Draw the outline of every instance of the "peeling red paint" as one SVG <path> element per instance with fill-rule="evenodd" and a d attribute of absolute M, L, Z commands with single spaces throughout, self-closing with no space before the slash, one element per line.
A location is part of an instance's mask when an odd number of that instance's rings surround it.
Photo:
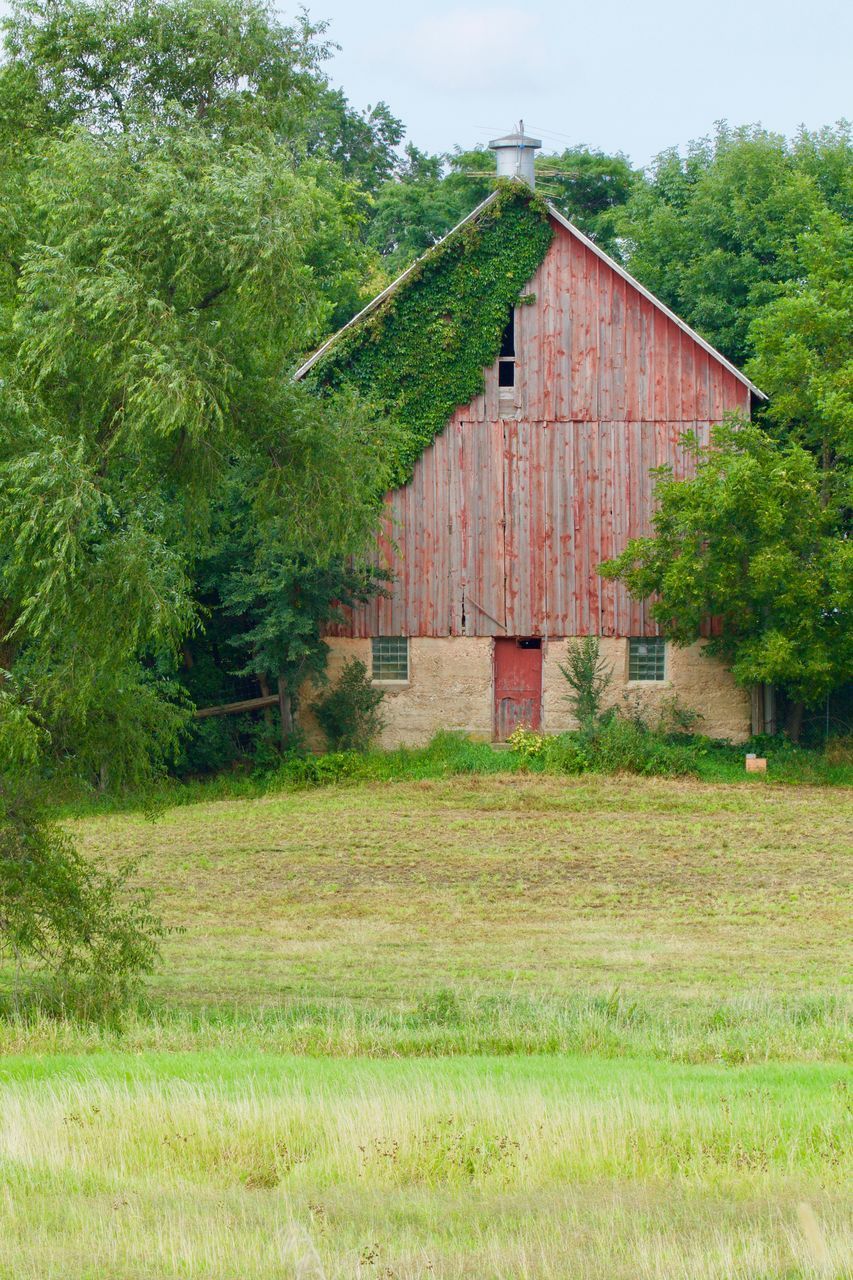
<path fill-rule="evenodd" d="M 487 371 L 485 393 L 456 411 L 442 434 L 418 461 L 411 483 L 387 496 L 387 528 L 379 544 L 379 558 L 395 575 L 390 596 L 353 611 L 350 624 L 336 630 L 343 635 L 637 635 L 655 632 L 643 603 L 631 600 L 621 586 L 601 579 L 595 570 L 600 561 L 619 552 L 629 538 L 649 532 L 653 492 L 649 469 L 667 462 L 679 476 L 690 474 L 691 460 L 678 443 L 688 429 L 707 442 L 711 423 L 735 408 L 749 413 L 749 390 L 731 372 L 584 244 L 558 225 L 551 248 L 525 291 L 535 295 L 535 303 L 517 308 L 515 406 L 500 402 L 496 365 Z"/>

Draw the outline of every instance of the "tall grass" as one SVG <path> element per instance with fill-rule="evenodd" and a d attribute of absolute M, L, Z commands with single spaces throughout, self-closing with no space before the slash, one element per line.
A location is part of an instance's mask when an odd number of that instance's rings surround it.
<path fill-rule="evenodd" d="M 850 1160 L 844 1137 L 846 1099 L 839 1072 L 818 1069 L 705 1071 L 569 1060 L 468 1060 L 438 1063 L 331 1063 L 218 1057 L 208 1060 L 65 1060 L 37 1082 L 0 1083 L 0 1156 L 4 1174 L 0 1274 L 20 1280 L 55 1277 L 241 1277 L 506 1277 L 743 1278 L 817 1275 L 820 1258 L 796 1211 L 807 1200 L 826 1260 L 821 1274 L 842 1276 L 847 1254 L 844 1195 Z"/>
<path fill-rule="evenodd" d="M 678 1063 L 739 1065 L 772 1062 L 844 1062 L 850 1059 L 849 1001 L 843 991 L 812 996 L 754 993 L 720 1001 L 702 999 L 680 1002 L 621 993 L 579 993 L 562 998 L 510 993 L 477 997 L 466 991 L 439 987 L 414 1001 L 378 1004 L 339 999 L 323 1001 L 294 999 L 275 1007 L 229 1007 L 224 1005 L 185 1010 L 153 1005 L 138 1009 L 113 1026 L 38 1013 L 0 1019 L 0 1054 L 58 1054 L 121 1051 L 128 1053 L 202 1051 L 292 1053 L 317 1057 L 434 1057 L 472 1055 L 590 1054 L 611 1059 L 641 1057 Z"/>
<path fill-rule="evenodd" d="M 374 782 L 409 782 L 465 776 L 526 773 L 555 776 L 583 773 L 697 778 L 703 781 L 763 786 L 776 783 L 792 785 L 853 786 L 853 762 L 848 749 L 831 742 L 825 751 L 797 747 L 783 738 L 761 738 L 739 745 L 682 734 L 661 735 L 627 719 L 615 718 L 591 737 L 575 733 L 541 737 L 541 751 L 500 749 L 457 732 L 441 731 L 425 747 L 400 747 L 392 750 L 344 751 L 317 754 L 294 752 L 286 755 L 273 767 L 255 770 L 245 769 L 188 781 L 164 779 L 144 792 L 119 794 L 69 793 L 57 799 L 57 809 L 68 815 L 141 809 L 154 813 L 165 807 L 221 799 L 253 798 L 295 789 Z M 748 750 L 768 757 L 767 775 L 746 774 L 743 758 Z"/>

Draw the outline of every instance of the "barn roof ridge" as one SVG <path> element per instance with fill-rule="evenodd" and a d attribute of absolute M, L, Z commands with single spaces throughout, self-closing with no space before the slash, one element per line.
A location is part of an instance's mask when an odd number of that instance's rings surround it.
<path fill-rule="evenodd" d="M 766 401 L 768 396 L 738 368 L 642 284 L 613 258 L 597 245 L 562 214 L 551 201 L 546 201 L 547 213 L 562 227 L 577 239 L 668 318 L 760 399 Z M 436 250 L 464 226 L 475 219 L 496 200 L 500 192 L 495 190 L 429 248 L 345 324 L 327 339 L 295 372 L 294 379 L 299 381 L 318 362 L 343 334 L 355 326 L 387 298 L 394 294 L 419 265 L 433 255 Z"/>

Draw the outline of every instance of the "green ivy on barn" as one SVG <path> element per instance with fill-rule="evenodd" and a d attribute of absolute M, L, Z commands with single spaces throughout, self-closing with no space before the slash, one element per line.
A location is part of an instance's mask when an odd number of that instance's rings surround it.
<path fill-rule="evenodd" d="M 521 293 L 543 260 L 553 235 L 545 201 L 515 181 L 502 183 L 493 202 L 424 257 L 401 285 L 357 324 L 343 332 L 316 366 L 315 379 L 320 388 L 349 384 L 403 427 L 394 480 L 406 484 L 421 453 L 443 429 L 455 409 L 476 397 L 484 388 L 484 372 L 496 359 L 511 307 L 525 300 Z"/>

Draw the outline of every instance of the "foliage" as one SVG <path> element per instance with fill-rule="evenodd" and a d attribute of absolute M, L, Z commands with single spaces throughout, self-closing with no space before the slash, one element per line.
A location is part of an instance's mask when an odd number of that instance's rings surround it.
<path fill-rule="evenodd" d="M 7 49 L 15 66 L 32 74 L 48 109 L 59 126 L 81 124 L 99 134 L 131 130 L 141 118 L 154 115 L 165 124 L 198 120 L 225 137 L 236 130 L 260 126 L 293 133 L 318 91 L 318 70 L 328 50 L 318 39 L 324 29 L 302 17 L 291 27 L 281 23 L 270 6 L 257 0 L 191 0 L 185 4 L 163 0 L 103 0 L 95 6 L 76 0 L 54 4 L 46 0 L 18 0 L 5 24 Z"/>
<path fill-rule="evenodd" d="M 577 734 L 545 735 L 520 725 L 509 737 L 508 744 L 519 769 L 523 772 L 527 771 L 563 774 L 579 774 L 590 768 L 592 759 L 586 741 Z"/>
<path fill-rule="evenodd" d="M 480 195 L 473 184 L 458 173 L 443 174 L 442 157 L 424 155 L 411 145 L 406 148 L 405 160 L 398 175 L 381 186 L 376 194 L 365 233 L 366 242 L 379 253 L 384 271 L 393 278 L 439 241 L 488 194 L 488 189 Z"/>
<path fill-rule="evenodd" d="M 601 718 L 601 707 L 604 696 L 612 682 L 613 672 L 607 665 L 600 652 L 600 644 L 597 636 L 590 635 L 582 638 L 567 641 L 566 662 L 558 665 L 572 692 L 566 698 L 581 729 L 589 733 Z"/>
<path fill-rule="evenodd" d="M 618 221 L 631 272 L 739 367 L 751 353 L 750 326 L 757 314 L 777 297 L 780 286 L 799 277 L 801 271 L 800 236 L 823 219 L 828 209 L 849 217 L 853 187 L 850 126 L 842 122 L 835 128 L 811 134 L 804 131 L 791 142 L 756 126 L 733 129 L 721 123 L 714 137 L 692 142 L 685 158 L 672 148 L 656 158 L 648 181 L 636 183 Z"/>
<path fill-rule="evenodd" d="M 488 150 L 456 151 L 446 156 L 429 156 L 409 144 L 394 177 L 379 188 L 367 223 L 366 242 L 377 249 L 388 272 L 396 275 L 433 245 L 494 190 L 494 154 Z M 544 155 L 536 158 L 537 189 L 580 229 L 593 238 L 606 252 L 618 254 L 616 211 L 625 203 L 638 177 L 624 155 L 609 156 L 581 145 L 557 155 Z"/>
<path fill-rule="evenodd" d="M 765 416 L 781 437 L 798 441 L 815 455 L 823 472 L 824 493 L 831 492 L 853 507 L 853 292 L 853 226 L 836 214 L 828 211 L 817 226 L 800 237 L 798 244 L 803 273 L 784 287 L 779 296 L 754 318 L 750 335 L 756 353 L 749 370 L 771 398 Z"/>
<path fill-rule="evenodd" d="M 349 397 L 329 397 L 321 405 L 289 379 L 298 354 L 316 340 L 360 270 L 358 194 L 328 155 L 332 125 L 318 133 L 310 112 L 329 90 L 322 76 L 322 31 L 303 20 L 284 28 L 269 7 L 251 0 L 109 0 L 103 5 L 27 2 L 16 5 L 6 26 L 7 59 L 0 71 L 0 317 L 0 615 L 5 642 L 2 660 L 28 687 L 51 732 L 51 750 L 86 775 L 110 756 L 110 777 L 135 781 L 169 757 L 187 720 L 187 706 L 168 679 L 188 637 L 201 623 L 195 570 L 205 556 L 221 492 L 241 476 L 248 516 L 285 557 L 341 558 L 361 549 L 387 477 L 383 466 L 366 478 L 379 428 Z M 347 113 L 339 95 L 334 102 L 339 123 Z"/>
<path fill-rule="evenodd" d="M 42 998 L 49 990 L 62 1011 L 101 1016 L 119 1011 L 138 988 L 140 978 L 155 965 L 164 928 L 150 907 L 150 896 L 132 888 L 136 867 L 130 860 L 111 872 L 86 860 L 59 827 L 33 815 L 31 796 L 13 801 L 0 792 L 0 956 L 13 958 L 16 969 L 14 1006 L 19 1009 L 24 979 L 34 993 L 33 979 L 40 974 L 48 975 L 50 985 L 41 987 Z"/>
<path fill-rule="evenodd" d="M 663 734 L 678 734 L 687 735 L 694 734 L 703 720 L 703 715 L 692 708 L 683 704 L 676 692 L 661 699 L 658 708 L 658 731 Z"/>
<path fill-rule="evenodd" d="M 62 1011 L 86 1015 L 115 1014 L 137 989 L 141 976 L 154 966 L 165 930 L 150 906 L 150 895 L 133 887 L 136 863 L 127 859 L 111 870 L 83 858 L 66 833 L 47 817 L 34 782 L 46 736 L 8 679 L 0 685 L 0 960 L 14 963 L 13 1007 L 19 1011 L 22 999 L 31 997 L 40 978 L 42 999 L 49 990 Z"/>
<path fill-rule="evenodd" d="M 622 152 L 610 156 L 597 149 L 576 146 L 554 155 L 543 155 L 536 159 L 537 186 L 571 222 L 587 235 L 604 251 L 617 258 L 621 255 L 619 213 L 642 178 Z"/>
<path fill-rule="evenodd" d="M 605 773 L 623 773 L 662 777 L 695 776 L 698 772 L 698 757 L 703 751 L 701 744 L 669 743 L 660 735 L 635 720 L 616 715 L 596 727 L 586 743 L 591 768 Z"/>
<path fill-rule="evenodd" d="M 384 691 L 372 684 L 365 662 L 351 658 L 344 663 L 336 685 L 322 694 L 312 705 L 313 712 L 333 751 L 366 751 L 381 731 L 384 723 L 379 708 L 384 696 Z"/>
<path fill-rule="evenodd" d="M 756 426 L 733 421 L 715 428 L 708 449 L 688 438 L 687 445 L 696 459 L 696 478 L 679 482 L 666 467 L 657 472 L 654 536 L 632 540 L 619 557 L 599 567 L 604 576 L 621 579 L 636 598 L 653 598 L 649 610 L 665 634 L 678 644 L 689 644 L 700 636 L 707 618 L 717 621 L 706 652 L 725 658 L 739 684 L 769 683 L 780 686 L 795 701 L 812 705 L 849 677 L 853 664 L 851 544 L 842 534 L 838 502 L 824 500 L 820 471 L 812 455 L 796 444 L 778 445 Z"/>
<path fill-rule="evenodd" d="M 484 371 L 496 358 L 509 313 L 544 256 L 553 235 L 543 203 L 528 189 L 506 182 L 486 209 L 418 265 L 404 283 L 356 326 L 340 336 L 316 368 L 315 380 L 322 386 L 350 385 L 381 408 L 406 431 L 396 459 L 395 484 L 408 479 L 417 457 L 443 429 L 454 409 L 483 391 Z"/>
<path fill-rule="evenodd" d="M 331 161 L 347 181 L 357 184 L 359 189 L 372 195 L 393 175 L 399 164 L 397 150 L 405 131 L 401 122 L 382 100 L 358 113 L 352 109 L 342 91 L 326 87 L 319 95 L 308 121 L 308 154 L 318 154 Z M 320 32 L 322 24 L 313 26 L 313 32 Z M 303 17 L 299 25 L 306 24 Z"/>

